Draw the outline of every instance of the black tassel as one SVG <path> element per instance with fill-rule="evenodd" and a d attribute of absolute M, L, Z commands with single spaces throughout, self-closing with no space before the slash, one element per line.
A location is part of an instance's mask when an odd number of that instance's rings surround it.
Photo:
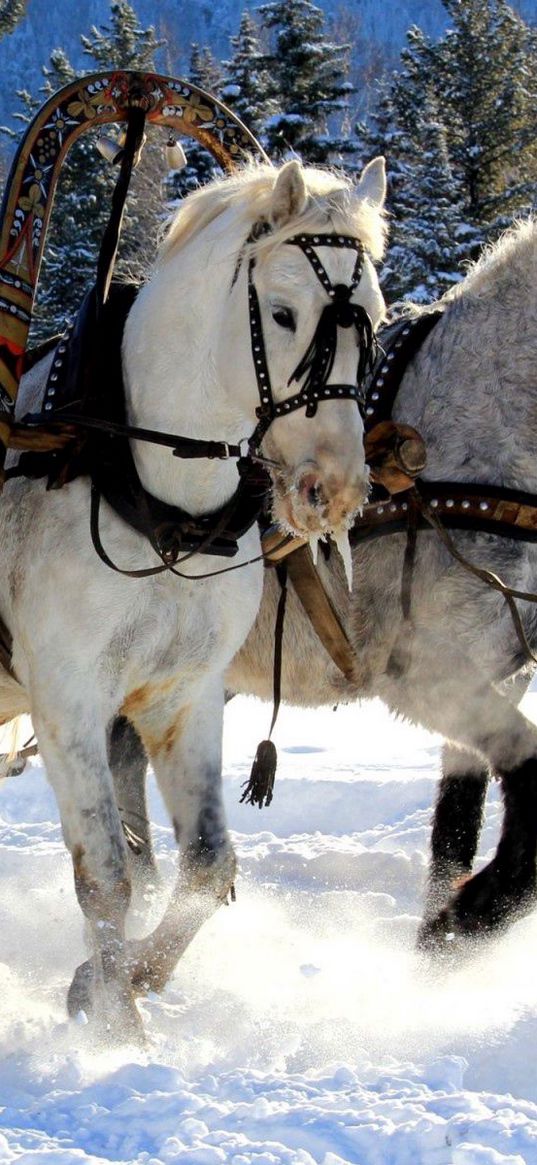
<path fill-rule="evenodd" d="M 302 389 L 307 393 L 318 384 L 325 384 L 332 370 L 336 354 L 337 336 L 337 322 L 335 304 L 328 304 L 323 310 L 309 347 L 289 379 L 289 384 L 306 376 Z"/>
<path fill-rule="evenodd" d="M 272 800 L 277 764 L 277 751 L 273 742 L 268 739 L 260 742 L 253 763 L 250 777 L 240 799 L 240 803 L 257 804 L 260 809 L 265 806 L 269 806 Z"/>
<path fill-rule="evenodd" d="M 283 637 L 287 592 L 287 564 L 281 563 L 275 568 L 281 589 L 277 610 L 275 628 L 273 678 L 274 706 L 268 738 L 259 743 L 252 767 L 250 777 L 240 799 L 240 803 L 257 804 L 259 808 L 268 807 L 272 801 L 277 764 L 277 750 L 270 737 L 276 724 L 281 698 L 281 678 Z"/>

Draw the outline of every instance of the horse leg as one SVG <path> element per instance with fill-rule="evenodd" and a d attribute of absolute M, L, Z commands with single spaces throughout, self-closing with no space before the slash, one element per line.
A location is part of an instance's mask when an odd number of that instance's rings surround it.
<path fill-rule="evenodd" d="M 491 774 L 488 768 L 476 754 L 465 749 L 455 748 L 446 741 L 442 751 L 442 775 L 435 806 L 431 839 L 431 856 L 424 916 L 426 920 L 434 916 L 447 901 L 454 886 L 471 872 L 476 854 L 484 813 L 487 790 Z M 500 686 L 501 693 L 516 707 L 526 691 L 531 677 L 527 671 L 521 671 Z"/>
<path fill-rule="evenodd" d="M 147 756 L 140 738 L 133 725 L 122 715 L 113 720 L 109 740 L 109 762 L 113 779 L 116 799 L 128 847 L 129 867 L 133 890 L 142 898 L 157 887 L 160 880 L 153 851 L 146 795 Z"/>
<path fill-rule="evenodd" d="M 137 709 L 136 728 L 148 753 L 180 847 L 177 875 L 168 906 L 157 928 L 147 938 L 127 943 L 127 954 L 133 986 L 136 992 L 163 990 L 179 959 L 202 925 L 233 892 L 236 863 L 226 827 L 222 796 L 221 765 L 221 727 L 223 711 L 222 683 L 214 682 L 206 687 L 196 702 L 184 707 L 167 697 L 165 709 L 155 706 L 143 710 Z M 90 962 L 79 970 L 86 980 L 91 978 L 92 968 Z"/>
<path fill-rule="evenodd" d="M 179 712 L 166 724 L 160 724 L 159 737 L 155 738 L 155 726 L 147 719 L 139 724 L 180 848 L 177 877 L 167 909 L 154 932 L 141 942 L 129 944 L 129 957 L 133 985 L 136 991 L 162 990 L 181 956 L 202 925 L 233 892 L 236 861 L 227 830 L 222 797 L 221 761 L 221 728 L 223 712 L 223 696 L 221 682 L 214 681 L 206 687 L 200 700 Z"/>
<path fill-rule="evenodd" d="M 105 730 L 92 732 L 92 727 L 99 724 L 98 704 L 89 712 L 87 696 L 79 706 L 62 707 L 61 723 L 51 710 L 45 711 L 43 699 L 34 702 L 34 722 L 47 772 L 58 803 L 65 842 L 72 856 L 76 894 L 86 921 L 92 955 L 90 976 L 77 970 L 68 995 L 68 1011 L 72 1017 L 82 1010 L 93 1015 L 95 1022 L 107 1035 L 124 1040 L 140 1040 L 141 1022 L 135 1003 L 125 961 L 125 918 L 130 899 L 127 851 L 107 760 Z"/>
<path fill-rule="evenodd" d="M 388 698 L 391 706 L 459 745 L 476 753 L 480 759 L 474 773 L 488 767 L 500 778 L 504 800 L 504 816 L 501 836 L 495 855 L 485 868 L 458 887 L 441 910 L 427 918 L 420 929 L 419 942 L 422 947 L 442 946 L 446 936 L 482 936 L 505 927 L 528 910 L 536 899 L 537 811 L 537 730 L 499 689 L 487 682 L 473 664 L 450 644 L 422 634 L 417 635 L 404 679 L 392 687 Z"/>
<path fill-rule="evenodd" d="M 536 753 L 514 767 L 500 773 L 504 805 L 504 816 L 500 840 L 494 858 L 486 867 L 462 884 L 453 898 L 422 932 L 422 945 L 439 930 L 444 937 L 450 933 L 479 936 L 493 930 L 504 930 L 512 921 L 533 909 L 537 896 L 536 862 L 537 854 L 537 748 Z"/>
<path fill-rule="evenodd" d="M 424 915 L 425 920 L 432 918 L 447 901 L 456 883 L 470 873 L 477 850 L 489 780 L 489 770 L 476 753 L 455 748 L 446 742 L 442 751 L 442 774 L 435 805 L 431 838 L 431 858 L 428 877 Z"/>

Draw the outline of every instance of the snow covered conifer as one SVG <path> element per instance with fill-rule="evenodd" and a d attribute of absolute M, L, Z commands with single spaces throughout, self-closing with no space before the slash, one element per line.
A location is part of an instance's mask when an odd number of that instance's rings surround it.
<path fill-rule="evenodd" d="M 462 272 L 462 261 L 474 258 L 485 241 L 495 238 L 518 211 L 528 207 L 534 196 L 536 157 L 534 118 L 536 79 L 536 33 L 502 0 L 442 0 L 451 18 L 452 27 L 434 43 L 415 27 L 408 34 L 408 44 L 401 56 L 401 68 L 389 81 L 370 130 L 371 152 L 387 153 L 389 184 L 388 208 L 392 218 L 384 284 L 388 298 L 410 295 L 422 299 L 432 298 Z"/>
<path fill-rule="evenodd" d="M 223 62 L 223 77 L 220 93 L 221 98 L 255 136 L 261 137 L 264 123 L 269 115 L 275 110 L 275 100 L 271 95 L 271 81 L 265 65 L 266 58 L 261 49 L 257 25 L 249 12 L 245 11 L 242 15 L 238 34 L 229 38 L 233 52 L 232 58 Z"/>
<path fill-rule="evenodd" d="M 276 101 L 278 110 L 265 126 L 268 153 L 275 159 L 284 157 L 291 152 L 299 153 L 303 160 L 313 164 L 326 163 L 355 145 L 341 131 L 353 87 L 347 79 L 347 62 L 350 45 L 333 43 L 325 37 L 323 12 L 308 0 L 275 0 L 259 8 L 263 27 L 272 34 L 272 47 L 265 59 L 265 65 L 272 80 L 270 95 Z"/>
<path fill-rule="evenodd" d="M 4 36 L 10 34 L 26 14 L 27 4 L 27 0 L 2 0 L 0 7 L 0 39 Z"/>
<path fill-rule="evenodd" d="M 449 151 L 455 173 L 459 175 L 465 189 L 468 215 L 475 224 L 487 224 L 489 232 L 496 222 L 501 227 L 513 213 L 528 205 L 532 197 L 536 166 L 534 115 L 537 93 L 535 33 L 505 0 L 442 0 L 453 27 L 425 56 L 434 67 L 437 93 L 447 130 Z"/>
<path fill-rule="evenodd" d="M 390 206 L 394 217 L 390 243 L 383 272 L 382 284 L 386 295 L 391 302 L 409 295 L 416 302 L 428 303 L 439 297 L 451 283 L 462 277 L 461 259 L 466 256 L 470 240 L 476 243 L 476 230 L 465 224 L 462 190 L 453 173 L 448 154 L 445 128 L 439 115 L 434 96 L 429 93 L 420 113 L 412 136 L 402 133 L 398 172 L 392 185 L 393 195 Z"/>
<path fill-rule="evenodd" d="M 85 52 L 100 66 L 106 69 L 113 65 L 121 69 L 136 69 L 143 71 L 154 69 L 155 54 L 161 43 L 157 40 L 153 26 L 142 28 L 134 9 L 126 0 L 117 0 L 111 4 L 111 16 L 110 25 L 104 25 L 99 28 L 93 27 L 89 36 L 81 35 L 81 41 Z"/>

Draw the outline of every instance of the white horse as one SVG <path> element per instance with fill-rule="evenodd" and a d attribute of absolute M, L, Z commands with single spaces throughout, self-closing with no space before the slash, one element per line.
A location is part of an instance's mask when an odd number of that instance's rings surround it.
<path fill-rule="evenodd" d="M 60 490 L 46 493 L 42 481 L 8 480 L 0 501 L 0 608 L 14 641 L 12 661 L 16 680 L 3 674 L 0 683 L 0 720 L 30 711 L 48 776 L 58 801 L 65 840 L 72 855 L 76 888 L 91 943 L 90 961 L 79 968 L 68 996 L 71 1014 L 83 1008 L 122 1038 L 135 1037 L 140 1026 L 135 991 L 162 985 L 201 924 L 232 891 L 235 861 L 225 825 L 221 796 L 221 737 L 224 672 L 253 624 L 261 596 L 263 574 L 255 525 L 239 540 L 242 569 L 209 578 L 226 560 L 198 554 L 173 573 L 134 579 L 108 569 L 95 553 L 89 530 L 90 484 L 81 476 Z M 382 159 L 368 165 L 356 187 L 341 177 L 291 164 L 249 169 L 196 192 L 185 201 L 167 235 L 148 283 L 140 290 L 125 324 L 122 357 L 128 420 L 130 425 L 234 444 L 249 438 L 262 419 L 263 453 L 278 465 L 274 480 L 275 506 L 286 529 L 316 534 L 329 530 L 342 537 L 369 489 L 356 387 L 361 351 L 353 321 L 362 309 L 376 328 L 384 307 L 371 259 L 382 254 L 385 179 Z M 125 942 L 125 919 L 131 893 L 127 850 L 107 757 L 108 726 L 120 711 L 136 725 L 152 763 L 181 848 L 177 880 L 169 906 L 155 932 L 137 944 Z M 197 517 L 218 511 L 234 494 L 238 476 L 233 461 L 182 461 L 161 447 L 136 441 L 131 444 L 142 484 L 152 495 Z M 104 504 L 100 534 L 107 554 L 126 571 L 153 567 L 157 559 L 148 541 Z M 303 358 L 321 320 L 333 319 L 333 363 L 302 392 L 309 374 Z M 17 407 L 22 416 L 41 399 L 46 371 L 41 364 L 23 382 Z M 340 329 L 340 300 L 353 316 Z M 265 350 L 259 367 L 259 341 Z"/>
<path fill-rule="evenodd" d="M 318 570 L 354 649 L 354 675 L 346 680 L 321 643 L 291 586 L 288 595 L 282 654 L 282 700 L 312 707 L 380 696 L 392 710 L 445 737 L 442 780 L 432 834 L 432 870 L 419 943 L 425 949 L 457 956 L 468 941 L 492 935 L 534 906 L 537 898 L 537 730 L 516 707 L 528 683 L 527 660 L 502 595 L 466 572 L 432 530 L 419 533 L 413 574 L 411 621 L 405 620 L 401 600 L 406 534 L 400 533 L 357 544 L 353 551 L 353 590 L 350 596 L 339 557 L 319 555 Z M 423 477 L 435 482 L 478 483 L 537 494 L 536 424 L 537 420 L 537 223 L 530 221 L 513 229 L 485 255 L 460 285 L 445 297 L 443 314 L 402 377 L 393 418 L 416 427 L 425 439 L 429 461 Z M 254 628 L 226 674 L 227 690 L 272 699 L 275 618 L 281 588 L 274 571 L 266 571 L 262 604 Z M 537 544 L 491 533 L 450 530 L 455 546 L 469 561 L 498 574 L 511 588 L 537 592 Z M 143 763 L 124 721 L 114 733 L 112 759 L 125 809 L 144 818 Z M 495 856 L 482 870 L 470 877 L 477 844 L 484 795 L 490 771 L 500 779 L 505 805 L 503 828 Z M 537 646 L 536 604 L 519 603 L 524 630 L 535 653 Z M 144 847 L 140 861 L 151 867 L 151 852 Z"/>

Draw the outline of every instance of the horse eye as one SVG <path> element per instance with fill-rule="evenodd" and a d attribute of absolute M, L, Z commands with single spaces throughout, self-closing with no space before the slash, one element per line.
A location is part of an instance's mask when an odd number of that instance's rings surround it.
<path fill-rule="evenodd" d="M 279 306 L 273 309 L 272 315 L 275 322 L 280 326 L 294 332 L 296 328 L 295 320 L 292 312 L 288 307 Z"/>

